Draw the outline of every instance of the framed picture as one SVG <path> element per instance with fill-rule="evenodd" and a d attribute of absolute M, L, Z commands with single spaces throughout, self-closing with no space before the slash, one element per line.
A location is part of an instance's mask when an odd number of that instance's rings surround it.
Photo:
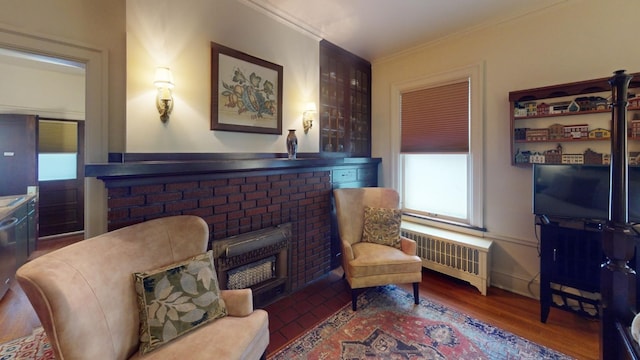
<path fill-rule="evenodd" d="M 283 70 L 282 66 L 266 61 L 212 42 L 211 47 L 212 58 L 211 63 L 211 129 L 216 130 L 271 134 L 282 134 L 282 96 Z"/>

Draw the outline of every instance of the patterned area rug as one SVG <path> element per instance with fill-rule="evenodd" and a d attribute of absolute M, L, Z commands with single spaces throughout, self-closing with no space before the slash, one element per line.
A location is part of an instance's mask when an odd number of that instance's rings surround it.
<path fill-rule="evenodd" d="M 0 345 L 0 360 L 37 360 L 51 360 L 55 359 L 52 349 L 42 327 L 37 327 L 31 335 L 22 338 L 16 339 Z"/>
<path fill-rule="evenodd" d="M 367 290 L 358 298 L 358 310 L 354 313 L 349 304 L 314 328 L 273 355 L 270 359 L 328 359 L 492 359 L 571 359 L 565 355 L 477 320 L 436 303 L 422 298 L 418 306 L 413 305 L 413 295 L 395 286 L 386 286 Z"/>

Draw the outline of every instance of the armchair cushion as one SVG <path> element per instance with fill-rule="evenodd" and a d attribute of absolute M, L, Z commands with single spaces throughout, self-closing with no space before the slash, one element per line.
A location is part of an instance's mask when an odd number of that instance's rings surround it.
<path fill-rule="evenodd" d="M 400 232 L 402 212 L 398 209 L 388 208 L 377 208 L 366 206 L 364 208 L 364 217 L 362 239 L 363 242 L 367 242 L 391 246 L 397 248 L 401 248 L 400 239 Z"/>
<path fill-rule="evenodd" d="M 214 267 L 211 251 L 186 260 L 146 272 L 134 272 L 135 286 L 140 316 L 140 352 L 144 354 L 210 321 L 227 315 L 225 303 L 220 296 L 220 292 Z"/>
<path fill-rule="evenodd" d="M 352 278 L 362 278 L 372 276 L 396 275 L 404 273 L 421 273 L 421 261 L 417 256 L 408 254 L 388 246 L 377 244 L 362 242 L 352 246 L 355 259 L 347 264 L 349 272 Z"/>

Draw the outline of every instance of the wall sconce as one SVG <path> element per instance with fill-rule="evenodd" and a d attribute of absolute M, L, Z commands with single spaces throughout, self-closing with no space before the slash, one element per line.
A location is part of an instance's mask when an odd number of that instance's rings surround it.
<path fill-rule="evenodd" d="M 310 102 L 306 104 L 306 105 L 303 112 L 303 119 L 302 117 L 303 123 L 304 133 L 307 134 L 309 130 L 312 126 L 313 118 L 313 114 L 317 112 L 316 104 L 314 102 Z"/>
<path fill-rule="evenodd" d="M 160 119 L 164 124 L 168 121 L 174 105 L 171 88 L 172 90 L 174 86 L 173 77 L 169 68 L 165 67 L 157 67 L 155 75 L 154 84 L 158 91 L 156 97 L 156 106 L 160 115 Z"/>

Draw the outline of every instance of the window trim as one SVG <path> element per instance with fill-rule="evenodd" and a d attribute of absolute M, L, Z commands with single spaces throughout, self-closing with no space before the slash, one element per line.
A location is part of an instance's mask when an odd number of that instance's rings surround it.
<path fill-rule="evenodd" d="M 390 168 L 392 172 L 391 177 L 391 186 L 399 191 L 401 195 L 401 207 L 403 200 L 402 178 L 401 143 L 401 93 L 428 87 L 435 87 L 457 82 L 468 77 L 470 81 L 470 98 L 471 104 L 469 113 L 471 118 L 469 143 L 470 153 L 468 169 L 471 182 L 469 190 L 471 193 L 469 207 L 470 214 L 468 227 L 484 228 L 484 133 L 484 62 L 479 62 L 455 69 L 391 84 L 391 149 Z"/>

